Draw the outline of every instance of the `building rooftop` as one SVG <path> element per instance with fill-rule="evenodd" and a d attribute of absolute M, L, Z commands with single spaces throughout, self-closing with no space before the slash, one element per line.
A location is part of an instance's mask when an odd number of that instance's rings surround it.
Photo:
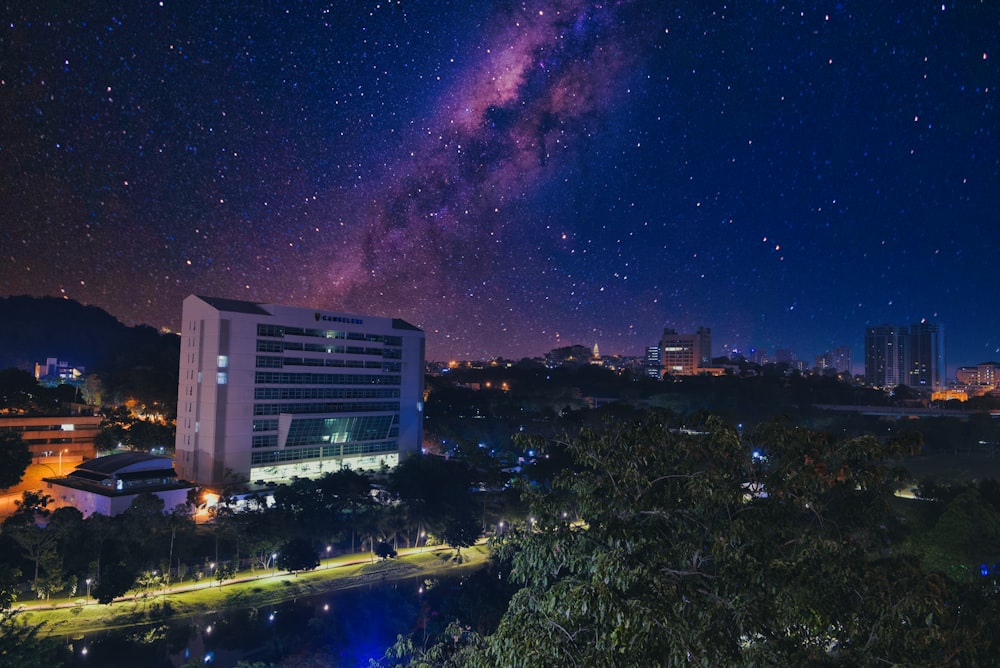
<path fill-rule="evenodd" d="M 198 298 L 220 311 L 269 316 L 272 314 L 265 310 L 257 303 L 231 299 L 202 296 L 200 294 Z"/>
<path fill-rule="evenodd" d="M 135 452 L 124 452 L 85 461 L 78 465 L 68 476 L 55 478 L 42 478 L 47 482 L 108 497 L 133 495 L 145 492 L 153 492 L 194 487 L 189 482 L 178 479 L 173 467 L 173 459 L 169 457 Z"/>
<path fill-rule="evenodd" d="M 173 468 L 173 459 L 169 457 L 138 452 L 122 452 L 85 461 L 76 467 L 76 471 L 85 471 L 92 474 L 98 474 L 106 477 L 118 474 L 133 473 L 148 471 L 159 471 Z"/>

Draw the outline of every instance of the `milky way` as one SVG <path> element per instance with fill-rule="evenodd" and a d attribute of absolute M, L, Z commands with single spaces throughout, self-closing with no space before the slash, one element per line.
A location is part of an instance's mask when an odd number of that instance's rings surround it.
<path fill-rule="evenodd" d="M 520 246 L 534 234 L 544 238 L 546 231 L 532 229 L 531 215 L 521 206 L 568 161 L 579 159 L 581 140 L 599 126 L 600 116 L 611 109 L 631 58 L 622 47 L 624 38 L 639 36 L 615 29 L 622 12 L 598 9 L 578 2 L 538 10 L 518 9 L 491 21 L 493 37 L 479 47 L 477 61 L 442 95 L 425 128 L 402 143 L 403 153 L 376 183 L 363 189 L 346 208 L 363 221 L 343 245 L 317 289 L 330 299 L 360 308 L 374 301 L 389 300 L 398 311 L 413 303 L 432 310 L 434 299 L 453 315 L 455 325 L 471 318 L 486 319 L 486 314 L 477 314 L 477 293 L 502 304 L 504 291 L 522 289 L 533 292 L 538 288 L 518 285 L 535 279 L 517 275 L 532 268 L 522 265 Z M 505 318 L 518 319 L 515 306 L 509 306 Z M 510 326 L 500 324 L 497 331 L 510 331 Z"/>
<path fill-rule="evenodd" d="M 1000 43 L 1000 9 L 994 2 L 706 5 L 702 2 L 309 2 L 265 8 L 166 0 L 120 11 L 98 2 L 11 10 L 0 27 L 0 294 L 62 295 L 103 307 L 125 321 L 176 328 L 183 297 L 191 293 L 401 316 L 427 330 L 430 357 L 518 357 L 573 343 L 600 344 L 602 351 L 638 355 L 667 327 L 712 326 L 716 348 L 791 348 L 806 360 L 838 344 L 859 349 L 865 325 L 934 319 L 947 327 L 950 366 L 1000 357 L 1000 314 L 982 305 L 1000 246 L 995 44 Z"/>

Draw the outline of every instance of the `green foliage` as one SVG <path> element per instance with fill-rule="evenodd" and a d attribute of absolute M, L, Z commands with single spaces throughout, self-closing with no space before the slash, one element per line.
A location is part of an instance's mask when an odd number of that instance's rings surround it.
<path fill-rule="evenodd" d="M 25 623 L 19 612 L 0 608 L 0 665 L 21 668 L 56 668 L 64 664 L 65 653 L 57 640 L 39 637 L 44 626 Z"/>
<path fill-rule="evenodd" d="M 704 417 L 684 431 L 670 414 L 652 414 L 643 420 L 585 432 L 566 444 L 575 464 L 555 477 L 551 487 L 533 492 L 533 523 L 505 535 L 499 554 L 512 565 L 512 578 L 521 585 L 496 632 L 462 659 L 468 666 L 809 665 L 984 665 L 997 650 L 980 620 L 962 614 L 957 599 L 990 611 L 995 604 L 971 591 L 953 589 L 942 577 L 924 570 L 917 560 L 885 555 L 887 513 L 898 473 L 885 464 L 914 445 L 903 441 L 881 443 L 870 437 L 841 439 L 771 422 L 748 436 L 763 458 L 752 458 L 749 444 L 716 418 Z"/>
<path fill-rule="evenodd" d="M 483 639 L 479 634 L 458 622 L 453 620 L 445 629 L 436 642 L 426 649 L 416 644 L 410 637 L 398 636 L 396 642 L 388 648 L 384 656 L 379 660 L 369 660 L 369 668 L 431 668 L 439 666 L 445 668 L 461 668 L 465 666 L 472 652 L 483 647 Z"/>
<path fill-rule="evenodd" d="M 0 564 L 0 666 L 35 668 L 54 668 L 64 664 L 64 654 L 57 640 L 42 638 L 40 634 L 44 629 L 45 624 L 28 624 L 18 611 L 11 609 L 16 597 L 17 587 L 16 583 L 20 575 L 19 571 Z"/>
<path fill-rule="evenodd" d="M 390 490 L 408 505 L 411 518 L 437 536 L 446 537 L 444 541 L 458 549 L 473 544 L 482 531 L 482 518 L 475 513 L 482 503 L 472 491 L 474 485 L 478 486 L 480 476 L 465 461 L 428 455 L 410 457 L 402 462 L 390 475 Z"/>
<path fill-rule="evenodd" d="M 106 565 L 100 575 L 96 584 L 92 589 L 92 595 L 101 604 L 111 604 L 114 599 L 125 595 L 135 586 L 140 574 L 139 570 L 133 565 L 124 561 L 120 561 Z"/>
<path fill-rule="evenodd" d="M 15 501 L 16 510 L 2 522 L 4 529 L 36 523 L 43 520 L 50 515 L 51 511 L 46 507 L 52 502 L 52 497 L 40 491 L 26 490 L 21 493 L 21 498 Z"/>
<path fill-rule="evenodd" d="M 311 542 L 303 538 L 294 538 L 283 545 L 280 550 L 277 563 L 278 567 L 289 572 L 313 570 L 319 565 L 318 554 Z"/>
<path fill-rule="evenodd" d="M 928 567 L 939 571 L 958 581 L 972 581 L 979 577 L 979 564 L 986 563 L 992 565 L 1000 560 L 1000 515 L 994 507 L 986 501 L 976 488 L 967 488 L 948 502 L 944 511 L 930 530 L 916 536 L 912 541 L 915 551 L 923 557 L 924 562 Z"/>
<path fill-rule="evenodd" d="M 395 558 L 397 555 L 397 551 L 393 549 L 392 545 L 383 541 L 378 541 L 375 545 L 373 551 L 378 558 L 385 559 Z"/>
<path fill-rule="evenodd" d="M 461 549 L 473 546 L 482 534 L 482 526 L 480 517 L 476 514 L 473 507 L 466 506 L 462 508 L 456 508 L 447 518 L 441 531 L 441 537 L 443 542 L 456 549 L 456 555 L 460 557 Z"/>
<path fill-rule="evenodd" d="M 27 468 L 31 464 L 32 458 L 29 446 L 17 433 L 6 432 L 0 434 L 0 491 L 4 491 L 19 484 Z"/>

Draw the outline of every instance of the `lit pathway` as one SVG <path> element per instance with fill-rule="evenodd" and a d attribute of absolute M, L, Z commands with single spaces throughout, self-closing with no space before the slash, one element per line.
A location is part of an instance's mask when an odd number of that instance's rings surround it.
<path fill-rule="evenodd" d="M 171 595 L 198 590 L 223 587 L 239 583 L 295 577 L 297 574 L 270 568 L 267 572 L 259 572 L 255 574 L 238 576 L 221 582 L 208 579 L 196 582 L 184 582 L 166 587 L 158 587 L 143 591 L 139 591 L 114 599 L 113 603 L 137 600 L 153 596 Z M 17 602 L 11 607 L 24 611 L 74 608 L 83 605 L 95 605 L 99 603 L 93 598 L 72 597 L 53 599 L 47 601 Z M 299 573 L 314 573 L 358 565 L 375 563 L 377 559 L 372 552 L 363 554 L 343 555 L 322 560 L 317 568 L 311 571 L 303 571 Z M 397 553 L 400 557 L 414 554 L 429 553 L 454 549 L 446 545 L 437 545 L 428 547 L 400 548 Z M 486 540 L 481 538 L 480 543 Z"/>

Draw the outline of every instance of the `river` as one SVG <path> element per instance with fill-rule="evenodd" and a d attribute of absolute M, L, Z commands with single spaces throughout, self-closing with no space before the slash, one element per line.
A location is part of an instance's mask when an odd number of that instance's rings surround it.
<path fill-rule="evenodd" d="M 191 618 L 112 631 L 103 631 L 64 639 L 74 654 L 68 666 L 94 668 L 173 668 L 209 665 L 221 668 L 232 668 L 240 661 L 274 662 L 297 659 L 295 666 L 367 667 L 370 659 L 379 659 L 400 634 L 416 633 L 422 639 L 425 628 L 435 629 L 443 625 L 436 612 L 447 593 L 461 588 L 467 576 L 450 575 L 432 580 L 419 576 L 302 598 L 260 608 L 230 609 L 207 613 Z"/>

